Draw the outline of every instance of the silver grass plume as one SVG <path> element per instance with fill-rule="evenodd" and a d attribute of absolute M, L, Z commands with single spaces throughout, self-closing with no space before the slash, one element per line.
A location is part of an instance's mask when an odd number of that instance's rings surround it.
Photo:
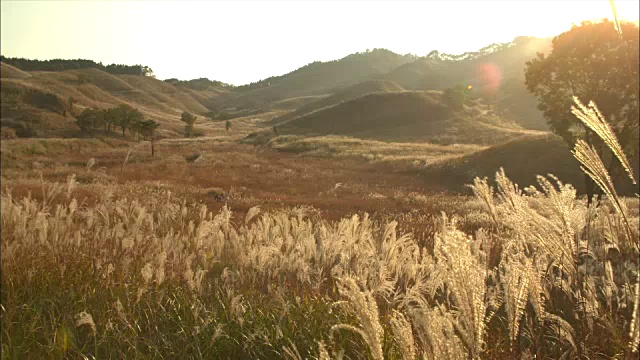
<path fill-rule="evenodd" d="M 586 126 L 596 133 L 604 142 L 608 146 L 619 161 L 627 173 L 633 184 L 637 183 L 633 175 L 630 164 L 619 143 L 613 131 L 610 126 L 606 121 L 593 101 L 589 102 L 587 106 L 583 105 L 578 98 L 574 96 L 573 99 L 576 105 L 571 107 L 572 113 Z"/>
<path fill-rule="evenodd" d="M 338 288 L 341 296 L 345 297 L 346 301 L 339 302 L 349 312 L 356 316 L 361 326 L 357 327 L 347 324 L 342 324 L 334 325 L 331 329 L 332 332 L 339 329 L 346 329 L 357 333 L 362 336 L 369 348 L 373 359 L 380 360 L 384 360 L 382 345 L 384 331 L 379 321 L 379 316 L 377 304 L 371 292 L 367 290 L 361 290 L 355 279 L 351 278 L 338 279 Z"/>

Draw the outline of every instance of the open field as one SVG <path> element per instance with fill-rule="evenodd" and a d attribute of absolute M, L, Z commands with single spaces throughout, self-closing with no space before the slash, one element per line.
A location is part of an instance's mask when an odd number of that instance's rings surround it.
<path fill-rule="evenodd" d="M 2 299 L 3 355 L 7 358 L 39 357 L 150 358 L 337 358 L 412 359 L 419 352 L 430 358 L 466 358 L 468 354 L 483 354 L 483 358 L 506 359 L 533 354 L 555 358 L 564 354 L 629 353 L 628 337 L 618 325 L 633 312 L 633 289 L 625 279 L 634 279 L 634 240 L 638 223 L 637 199 L 624 200 L 630 234 L 601 222 L 621 220 L 608 204 L 588 212 L 571 188 L 551 189 L 543 182 L 544 193 L 513 194 L 507 180 L 499 175 L 500 199 L 488 200 L 486 184 L 475 184 L 476 197 L 443 193 L 440 185 L 427 183 L 415 161 L 429 157 L 447 164 L 449 157 L 484 151 L 477 146 L 405 145 L 334 137 L 307 139 L 321 154 L 242 144 L 216 127 L 217 136 L 189 139 L 166 139 L 156 143 L 156 157 L 150 157 L 149 142 L 133 143 L 116 139 L 38 139 L 2 141 Z M 594 310 L 584 313 L 571 304 L 583 300 L 566 291 L 565 303 L 543 294 L 581 289 L 579 276 L 597 284 L 608 279 L 601 262 L 566 271 L 570 283 L 561 286 L 550 273 L 537 276 L 530 258 L 512 259 L 504 249 L 514 245 L 512 237 L 541 241 L 570 253 L 571 243 L 562 242 L 564 229 L 559 216 L 571 218 L 570 231 L 591 230 L 586 245 L 597 254 L 606 254 L 610 246 L 603 231 L 615 231 L 615 245 L 620 254 L 613 275 L 615 310 L 609 310 L 600 292 L 584 293 Z M 562 322 L 561 315 L 583 318 L 609 335 L 589 339 L 587 325 Z M 531 229 L 520 222 L 523 214 L 535 217 L 540 224 Z M 515 293 L 510 284 L 524 275 L 528 276 Z M 532 333 L 529 338 L 512 335 L 521 327 Z M 541 252 L 545 263 L 555 257 L 556 252 Z M 591 211 L 598 211 L 597 223 L 587 223 Z M 499 276 L 499 283 L 484 283 L 486 276 Z M 381 154 L 377 159 L 362 158 L 363 153 Z M 506 200 L 521 197 L 515 208 Z M 533 268 L 519 268 L 521 260 Z M 486 306 L 474 315 L 474 306 Z M 531 323 L 542 315 L 546 321 Z"/>

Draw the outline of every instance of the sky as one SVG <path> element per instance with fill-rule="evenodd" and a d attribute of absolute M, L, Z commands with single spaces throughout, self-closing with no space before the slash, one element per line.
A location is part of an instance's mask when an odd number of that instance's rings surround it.
<path fill-rule="evenodd" d="M 159 79 L 176 78 L 184 80 L 205 77 L 236 85 L 241 85 L 289 72 L 314 61 L 325 61 L 339 59 L 349 54 L 376 48 L 385 48 L 400 54 L 412 53 L 422 57 L 432 50 L 454 54 L 477 50 L 492 43 L 512 41 L 516 36 L 548 37 L 557 35 L 586 19 L 612 18 L 609 0 L 534 0 L 466 1 L 462 0 L 386 1 L 245 1 L 144 1 L 44 1 L 1 0 L 0 52 L 5 56 L 46 60 L 56 58 L 70 59 L 81 58 L 104 63 L 139 64 L 151 67 Z M 637 21 L 640 0 L 616 0 L 619 19 Z"/>

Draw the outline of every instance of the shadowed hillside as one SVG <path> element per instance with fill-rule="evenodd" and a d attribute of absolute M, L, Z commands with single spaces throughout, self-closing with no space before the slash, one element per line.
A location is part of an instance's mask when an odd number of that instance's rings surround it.
<path fill-rule="evenodd" d="M 278 117 L 272 120 L 271 124 L 279 124 L 304 115 L 320 109 L 335 105 L 341 102 L 347 101 L 367 94 L 381 92 L 397 92 L 405 90 L 394 82 L 381 80 L 369 80 L 346 88 L 337 92 L 332 95 L 310 103 L 300 107 L 293 111 Z"/>
<path fill-rule="evenodd" d="M 464 143 L 471 144 L 495 144 L 522 135 L 527 131 L 512 123 L 507 122 L 491 112 L 489 108 L 474 101 L 459 111 L 453 111 L 442 103 L 442 93 L 437 91 L 421 92 L 404 91 L 406 92 L 375 93 L 367 95 L 301 116 L 279 127 L 279 132 L 284 134 L 307 135 L 346 135 L 369 139 L 389 141 L 426 141 L 442 144 Z"/>
<path fill-rule="evenodd" d="M 490 45 L 478 51 L 457 55 L 442 54 L 435 51 L 425 57 L 398 67 L 382 78 L 393 81 L 407 89 L 418 90 L 443 90 L 454 86 L 458 84 L 471 85 L 487 100 L 496 104 L 496 111 L 512 119 L 526 128 L 540 130 L 548 129 L 541 112 L 537 110 L 535 97 L 527 91 L 524 85 L 524 75 L 525 63 L 535 57 L 537 52 L 547 53 L 550 49 L 551 39 L 543 39 L 531 37 L 519 37 L 510 43 Z M 496 81 L 496 88 L 492 87 L 491 81 Z M 493 74 L 486 74 L 489 70 Z"/>
<path fill-rule="evenodd" d="M 465 185 L 473 182 L 475 177 L 487 177 L 492 181 L 497 170 L 502 167 L 510 178 L 522 188 L 536 184 L 536 176 L 552 174 L 564 183 L 572 184 L 580 193 L 584 193 L 585 189 L 584 182 L 585 176 L 579 165 L 562 139 L 555 135 L 547 134 L 543 135 L 526 136 L 458 158 L 435 163 L 428 166 L 425 171 L 426 182 L 448 187 L 451 191 L 466 192 Z M 624 178 L 619 181 L 618 188 L 623 194 L 631 195 L 635 192 L 627 180 Z M 636 178 L 638 172 L 636 167 Z"/>

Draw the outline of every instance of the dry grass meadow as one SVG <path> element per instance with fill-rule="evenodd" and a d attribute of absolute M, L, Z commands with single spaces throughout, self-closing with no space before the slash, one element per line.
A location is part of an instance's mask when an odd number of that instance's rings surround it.
<path fill-rule="evenodd" d="M 148 142 L 132 143 L 114 139 L 39 139 L 2 141 L 2 359 L 40 358 L 353 359 L 392 359 L 635 358 L 638 345 L 638 199 L 618 197 L 587 148 L 575 148 L 577 160 L 600 181 L 608 197 L 598 206 L 587 206 L 571 185 L 540 177 L 536 186 L 524 189 L 512 183 L 501 169 L 495 176 L 495 187 L 477 177 L 470 189 L 474 196 L 439 192 L 419 175 L 424 162 L 443 161 L 483 149 L 479 146 L 407 145 L 333 137 L 299 139 L 289 136 L 277 137 L 265 146 L 254 146 L 238 142 L 255 124 L 241 120 L 230 135 L 218 124 L 212 124 L 207 138 L 159 140 L 155 158 L 150 156 Z"/>
<path fill-rule="evenodd" d="M 511 43 L 489 45 L 467 60 L 455 61 L 398 54 L 382 49 L 352 54 L 340 60 L 311 63 L 292 72 L 238 87 L 204 78 L 184 81 L 74 67 L 75 60 L 59 60 L 69 68 L 20 68 L 32 60 L 20 59 L 0 63 L 1 81 L 0 347 L 2 359 L 369 359 L 373 360 L 522 359 L 638 359 L 640 340 L 640 260 L 638 158 L 627 159 L 613 130 L 628 136 L 619 119 L 609 125 L 593 103 L 582 105 L 576 96 L 565 112 L 594 147 L 579 139 L 572 148 L 548 130 L 534 97 L 525 87 L 524 62 L 552 46 L 551 39 L 518 37 Z M 492 98 L 477 91 L 476 64 L 489 60 L 504 68 L 504 91 Z M 611 71 L 622 90 L 632 91 L 623 67 Z M 585 198 L 586 179 L 593 181 L 601 197 Z M 615 100 L 632 102 L 638 91 Z M 638 110 L 625 103 L 624 117 Z M 132 111 L 117 110 L 127 104 Z"/>

